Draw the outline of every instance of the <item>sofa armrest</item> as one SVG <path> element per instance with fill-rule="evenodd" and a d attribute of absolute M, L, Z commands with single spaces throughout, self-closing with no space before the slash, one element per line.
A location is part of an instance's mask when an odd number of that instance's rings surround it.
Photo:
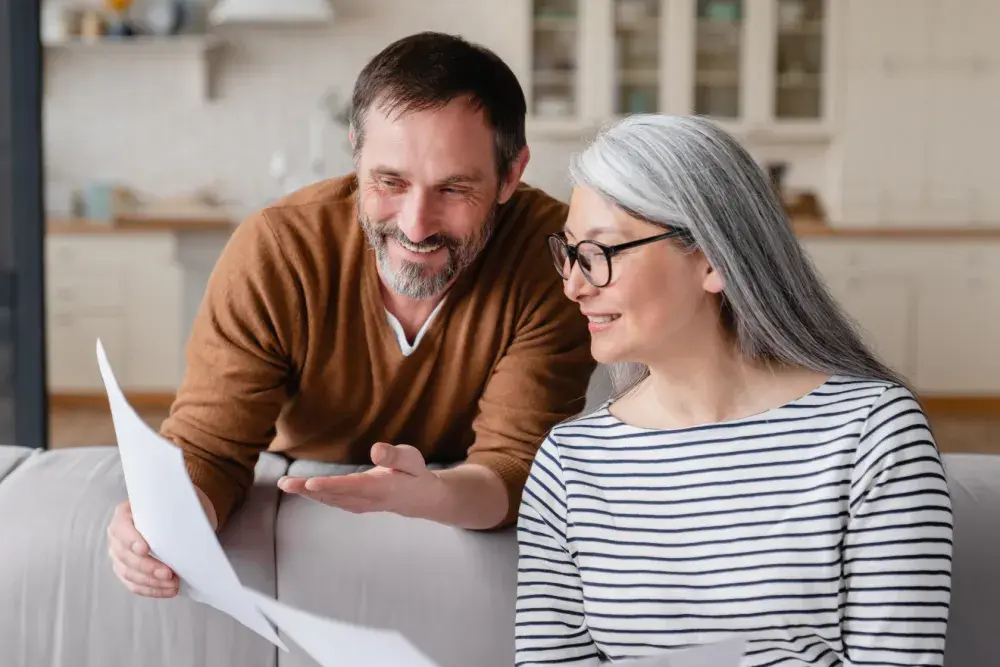
<path fill-rule="evenodd" d="M 97 447 L 48 451 L 29 456 L 0 485 L 0 534 L 4 535 L 4 551 L 0 566 L 0 664 L 69 667 L 80 665 L 205 665 L 275 667 L 277 648 L 227 615 L 184 597 L 160 601 L 133 595 L 115 578 L 107 552 L 106 528 L 115 506 L 127 497 L 117 447 Z M 242 583 L 273 595 L 275 590 L 273 538 L 277 501 L 276 481 L 285 470 L 284 459 L 265 454 L 257 466 L 257 480 L 246 501 L 220 537 Z"/>
<path fill-rule="evenodd" d="M 0 483 L 30 456 L 34 453 L 38 451 L 30 448 L 6 445 L 0 445 Z"/>

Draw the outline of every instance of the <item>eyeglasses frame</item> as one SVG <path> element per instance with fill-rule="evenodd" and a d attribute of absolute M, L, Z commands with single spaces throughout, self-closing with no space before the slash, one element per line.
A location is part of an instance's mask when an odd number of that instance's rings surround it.
<path fill-rule="evenodd" d="M 597 247 L 602 251 L 608 266 L 608 280 L 602 284 L 598 284 L 593 281 L 586 271 L 581 268 L 581 272 L 588 283 L 595 287 L 600 288 L 608 286 L 612 280 L 612 258 L 625 251 L 670 238 L 686 236 L 685 230 L 674 228 L 666 232 L 646 238 L 614 245 L 608 245 L 592 240 L 582 240 L 575 244 L 570 244 L 565 237 L 565 233 L 559 232 L 551 234 L 547 238 L 556 240 L 565 247 L 570 264 L 569 271 L 571 272 L 579 257 L 578 248 L 581 244 L 589 244 Z M 569 275 L 562 276 L 562 270 L 557 266 L 556 268 L 563 280 L 568 280 Z M 554 264 L 556 258 L 553 256 Z"/>

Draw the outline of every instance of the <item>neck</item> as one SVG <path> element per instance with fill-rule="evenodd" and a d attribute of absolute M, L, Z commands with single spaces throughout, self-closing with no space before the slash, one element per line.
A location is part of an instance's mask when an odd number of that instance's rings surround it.
<path fill-rule="evenodd" d="M 721 421 L 735 417 L 748 408 L 747 397 L 755 394 L 763 375 L 769 372 L 742 358 L 736 346 L 720 335 L 700 337 L 691 347 L 697 349 L 672 350 L 669 357 L 648 363 L 650 375 L 644 385 L 642 392 L 649 404 L 679 426 L 687 426 Z"/>
<path fill-rule="evenodd" d="M 412 299 L 398 294 L 386 286 L 384 282 L 380 280 L 380 288 L 384 306 L 399 322 L 408 339 L 412 341 L 430 316 L 434 309 L 442 300 L 447 292 L 447 288 L 437 296 L 429 299 Z"/>
<path fill-rule="evenodd" d="M 743 358 L 735 344 L 718 329 L 709 334 L 685 337 L 692 343 L 686 347 L 668 346 L 670 355 L 645 362 L 651 373 L 624 407 L 626 421 L 633 421 L 636 425 L 654 428 L 685 428 L 743 418 L 782 406 L 811 392 L 829 379 L 829 375 L 796 366 L 765 364 Z"/>

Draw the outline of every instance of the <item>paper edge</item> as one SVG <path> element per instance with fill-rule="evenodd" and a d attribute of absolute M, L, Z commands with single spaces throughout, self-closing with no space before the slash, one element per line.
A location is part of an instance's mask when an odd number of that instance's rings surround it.
<path fill-rule="evenodd" d="M 225 561 L 242 593 L 247 597 L 248 601 L 274 635 L 274 640 L 264 636 L 233 615 L 191 595 L 190 591 L 198 590 L 181 578 L 181 586 L 188 591 L 186 598 L 226 616 L 251 632 L 288 653 L 289 649 L 280 636 L 280 629 L 277 625 L 254 600 L 252 596 L 246 595 L 251 589 L 244 585 L 225 551 L 217 532 L 212 527 L 206 512 L 202 506 L 193 482 L 187 473 L 188 488 L 206 528 L 214 536 Z M 131 416 L 146 426 L 147 430 L 166 446 L 173 450 L 183 464 L 183 453 L 178 446 L 160 435 L 145 422 L 126 397 L 115 375 L 100 337 L 96 337 L 96 350 L 99 369 L 109 403 L 109 411 L 115 433 L 116 449 L 122 465 L 127 497 L 131 504 L 133 495 L 129 490 L 128 477 L 124 474 L 125 460 L 131 458 L 127 454 L 123 458 L 112 408 L 110 392 L 114 387 L 121 403 L 128 407 Z M 137 524 L 136 529 L 148 544 L 149 540 Z M 153 549 L 150 544 L 150 552 L 153 557 L 159 558 Z"/>

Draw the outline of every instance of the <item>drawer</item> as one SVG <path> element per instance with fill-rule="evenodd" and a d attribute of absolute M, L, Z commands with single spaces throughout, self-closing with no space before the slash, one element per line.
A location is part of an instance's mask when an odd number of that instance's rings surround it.
<path fill-rule="evenodd" d="M 50 276 L 46 283 L 46 308 L 49 313 L 55 315 L 63 314 L 108 311 L 121 311 L 124 307 L 124 282 L 117 273 L 91 273 L 87 275 L 82 273 L 77 275 L 58 274 Z"/>
<path fill-rule="evenodd" d="M 83 271 L 122 266 L 135 266 L 139 267 L 168 265 L 174 261 L 176 250 L 176 241 L 170 233 L 134 232 L 123 232 L 111 234 L 58 235 L 47 237 L 45 244 L 46 265 L 49 272 Z"/>

